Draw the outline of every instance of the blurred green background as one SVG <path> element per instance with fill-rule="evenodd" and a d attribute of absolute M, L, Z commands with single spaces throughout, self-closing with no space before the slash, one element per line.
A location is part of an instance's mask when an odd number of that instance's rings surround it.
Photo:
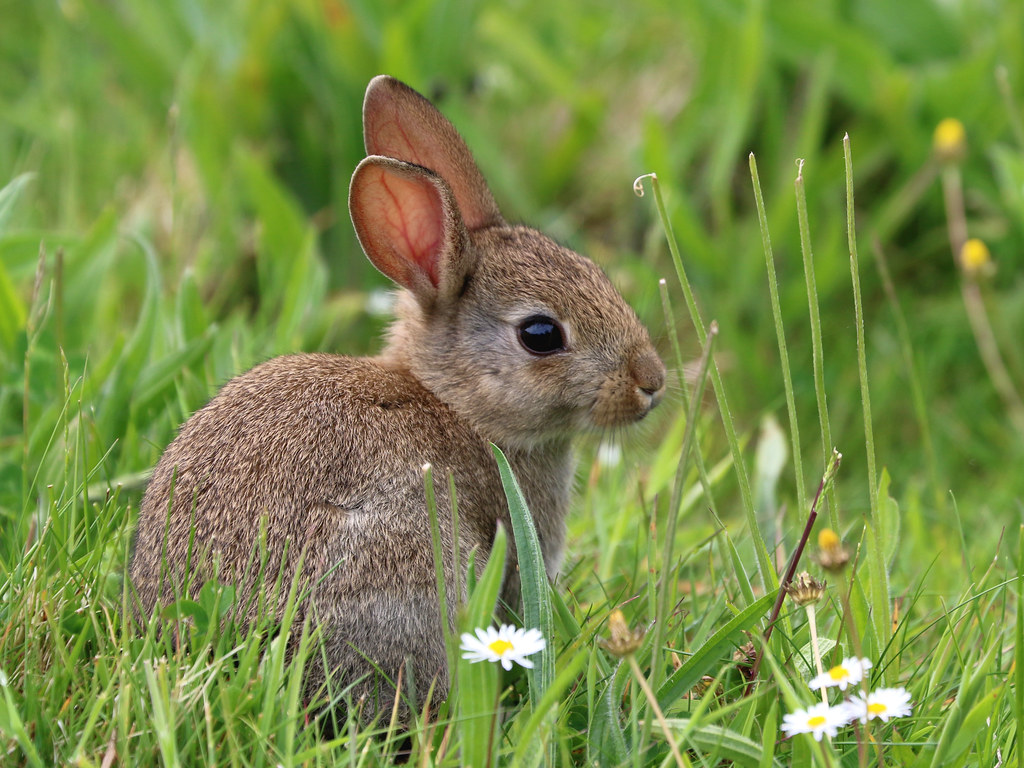
<path fill-rule="evenodd" d="M 141 2 L 8 0 L 0 5 L 0 503 L 8 531 L 21 528 L 36 498 L 72 477 L 93 485 L 135 477 L 152 466 L 181 421 L 230 377 L 266 357 L 305 348 L 364 354 L 377 349 L 384 319 L 367 311 L 367 296 L 387 285 L 360 253 L 347 217 L 349 175 L 363 154 L 359 111 L 366 83 L 377 72 L 398 76 L 433 99 L 464 133 L 508 218 L 527 222 L 593 257 L 605 267 L 669 353 L 656 279 L 670 279 L 686 354 L 698 356 L 652 201 L 633 196 L 633 178 L 654 170 L 665 187 L 673 226 L 706 320 L 717 319 L 722 329 L 717 353 L 738 428 L 754 442 L 766 413 L 786 423 L 783 386 L 746 156 L 756 153 L 771 225 L 809 483 L 825 462 L 817 433 L 807 305 L 793 194 L 796 158 L 804 158 L 833 434 L 845 457 L 843 503 L 854 517 L 866 510 L 863 434 L 846 229 L 842 136 L 852 139 L 871 392 L 879 461 L 893 476 L 893 493 L 927 525 L 949 521 L 954 499 L 970 546 L 987 547 L 1020 516 L 1022 441 L 985 372 L 965 314 L 930 143 L 938 120 L 954 116 L 965 124 L 970 148 L 962 167 L 970 234 L 986 240 L 998 268 L 982 289 L 1014 385 L 1024 390 L 1024 139 L 1020 131 L 1024 93 L 1024 5 L 1019 2 L 646 0 L 523 0 L 519 2 L 314 0 Z M 934 464 L 913 407 L 896 318 L 876 269 L 875 242 L 885 253 L 909 332 L 934 446 Z M 642 458 L 679 411 L 676 399 L 632 446 Z M 715 461 L 728 452 L 711 416 L 703 448 Z M 79 446 L 83 466 L 68 466 L 66 444 Z"/>

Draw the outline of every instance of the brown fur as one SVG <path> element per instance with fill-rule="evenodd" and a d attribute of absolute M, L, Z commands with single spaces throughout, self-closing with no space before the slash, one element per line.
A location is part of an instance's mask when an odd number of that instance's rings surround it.
<path fill-rule="evenodd" d="M 364 676 L 354 693 L 367 695 L 378 684 L 367 657 L 392 681 L 410 658 L 421 696 L 434 677 L 446 692 L 447 676 L 422 471 L 425 462 L 434 466 L 440 520 L 451 520 L 446 475 L 453 473 L 458 495 L 461 558 L 455 567 L 450 524 L 441 526 L 448 593 L 464 582 L 467 555 L 474 547 L 482 564 L 499 521 L 508 526 L 507 507 L 489 441 L 504 448 L 534 516 L 549 576 L 554 579 L 560 566 L 573 468 L 570 440 L 580 430 L 623 426 L 640 419 L 656 404 L 664 388 L 664 368 L 632 311 L 595 264 L 528 228 L 506 225 L 468 150 L 450 123 L 431 104 L 406 86 L 382 75 L 371 82 L 363 109 L 368 155 L 353 175 L 349 206 L 357 233 L 370 260 L 401 286 L 397 317 L 386 348 L 376 359 L 318 354 L 271 359 L 228 383 L 210 403 L 191 417 L 160 459 L 144 498 L 130 574 L 145 609 L 168 602 L 181 590 L 188 562 L 193 593 L 211 572 L 210 556 L 219 560 L 222 580 L 237 580 L 242 599 L 257 587 L 251 561 L 265 520 L 269 575 L 281 572 L 288 585 L 302 562 L 302 582 L 314 586 L 302 610 L 311 612 L 324 632 L 326 658 L 336 683 L 349 684 Z M 518 342 L 517 324 L 537 313 L 560 321 L 566 348 L 551 355 L 533 356 Z M 504 599 L 516 604 L 518 585 L 512 558 L 504 586 Z M 310 686 L 322 682 L 325 669 L 307 669 Z"/>

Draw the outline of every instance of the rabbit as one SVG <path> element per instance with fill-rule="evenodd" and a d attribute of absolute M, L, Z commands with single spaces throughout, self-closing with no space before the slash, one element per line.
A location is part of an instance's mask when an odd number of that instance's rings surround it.
<path fill-rule="evenodd" d="M 349 208 L 359 243 L 374 266 L 398 285 L 395 319 L 380 355 L 363 359 L 329 354 L 295 354 L 268 360 L 228 382 L 210 402 L 188 419 L 160 458 L 143 497 L 129 574 L 142 610 L 150 613 L 186 591 L 193 596 L 214 571 L 222 582 L 236 582 L 238 604 L 244 605 L 263 579 L 281 578 L 286 589 L 299 572 L 309 594 L 298 610 L 321 630 L 322 649 L 304 671 L 309 689 L 345 690 L 370 713 L 391 708 L 398 681 L 412 676 L 419 694 L 401 705 L 421 707 L 431 682 L 441 698 L 450 687 L 441 621 L 454 628 L 455 612 L 441 618 L 422 468 L 429 462 L 437 478 L 454 477 L 459 521 L 459 562 L 455 562 L 447 481 L 436 483 L 447 594 L 464 595 L 468 552 L 475 550 L 478 567 L 485 561 L 498 525 L 510 526 L 507 503 L 489 442 L 504 450 L 534 518 L 548 577 L 555 580 L 563 557 L 566 518 L 574 476 L 573 437 L 583 431 L 621 428 L 645 417 L 663 397 L 666 373 L 646 330 L 603 272 L 591 261 L 527 227 L 506 223 L 469 149 L 452 124 L 424 97 L 397 79 L 381 75 L 369 82 L 362 111 L 366 152 L 351 179 Z M 508 558 L 502 596 L 510 606 L 519 603 L 514 553 Z M 266 564 L 261 570 L 252 564 L 264 535 Z M 283 596 L 270 610 L 283 611 Z"/>

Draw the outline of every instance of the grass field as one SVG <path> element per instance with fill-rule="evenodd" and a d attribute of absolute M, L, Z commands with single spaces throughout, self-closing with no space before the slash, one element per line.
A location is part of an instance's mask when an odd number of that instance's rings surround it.
<path fill-rule="evenodd" d="M 405 753 L 413 765 L 1024 766 L 1017 730 L 1024 716 L 1024 535 L 1024 346 L 1024 4 L 1015 1 L 643 0 L 634 3 L 332 0 L 121 2 L 4 2 L 0 40 L 0 756 L 2 765 L 382 765 Z M 529 675 L 459 662 L 452 705 L 413 722 L 407 738 L 389 723 L 330 722 L 300 692 L 301 659 L 317 650 L 310 632 L 292 659 L 282 639 L 302 626 L 222 627 L 231 595 L 212 588 L 187 608 L 192 642 L 177 649 L 152 626 L 140 633 L 123 620 L 124 574 L 138 503 L 149 471 L 182 422 L 232 376 L 273 355 L 306 349 L 365 355 L 378 349 L 387 318 L 374 310 L 386 282 L 360 253 L 347 214 L 348 181 L 363 152 L 359 107 L 368 79 L 386 71 L 429 95 L 464 133 L 504 210 L 599 261 L 649 327 L 675 376 L 667 402 L 619 443 L 583 441 L 565 571 L 552 591 L 536 591 L 527 623 L 543 628 L 549 646 Z M 872 661 L 863 689 L 906 688 L 912 714 L 839 729 L 830 740 L 782 733 L 783 716 L 814 704 L 815 646 L 827 668 L 855 655 Z M 835 446 L 843 456 L 799 568 L 829 582 L 815 618 L 787 600 L 769 641 L 762 641 L 786 561 L 796 547 Z M 826 574 L 813 560 L 821 528 L 834 528 L 854 557 L 844 571 Z M 615 609 L 646 637 L 622 659 L 603 648 Z M 489 623 L 493 583 L 480 579 L 466 626 Z M 755 685 L 747 685 L 748 641 L 761 661 Z M 705 331 L 717 323 L 707 376 Z"/>

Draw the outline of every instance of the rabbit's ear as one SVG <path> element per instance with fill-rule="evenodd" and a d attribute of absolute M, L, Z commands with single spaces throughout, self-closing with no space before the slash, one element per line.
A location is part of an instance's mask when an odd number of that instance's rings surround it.
<path fill-rule="evenodd" d="M 376 267 L 395 282 L 411 291 L 425 309 L 456 298 L 471 267 L 467 232 L 451 189 L 442 178 L 428 169 L 388 157 L 372 156 L 364 159 L 355 170 L 350 187 L 349 207 L 357 235 L 366 254 Z"/>
<path fill-rule="evenodd" d="M 467 146 L 452 124 L 425 98 L 407 85 L 389 76 L 381 75 L 374 78 L 367 88 L 363 110 L 364 139 L 368 155 L 382 155 L 425 167 L 442 177 L 451 188 L 467 228 L 471 230 L 503 223 L 503 219 L 491 193 Z"/>

